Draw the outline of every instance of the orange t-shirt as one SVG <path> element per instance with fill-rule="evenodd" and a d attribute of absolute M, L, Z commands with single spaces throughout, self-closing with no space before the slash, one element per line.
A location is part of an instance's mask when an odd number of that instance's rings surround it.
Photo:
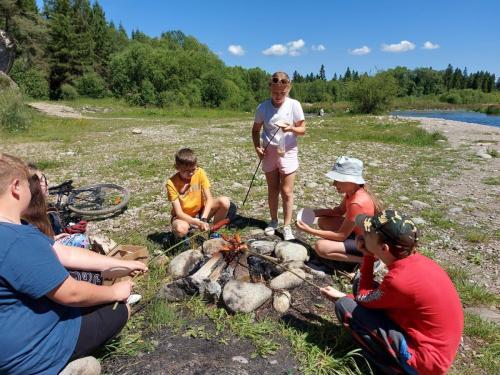
<path fill-rule="evenodd" d="M 210 188 L 210 183 L 204 170 L 198 167 L 193 175 L 189 184 L 186 184 L 181 178 L 178 172 L 169 179 L 166 184 L 168 199 L 171 202 L 179 199 L 183 212 L 192 217 L 196 216 L 204 206 L 204 197 L 203 190 L 209 188 Z"/>
<path fill-rule="evenodd" d="M 367 193 L 365 189 L 360 188 L 350 197 L 345 196 L 344 198 L 346 210 L 345 217 L 351 222 L 355 222 L 356 215 L 363 214 L 369 215 L 371 216 L 375 214 L 375 206 L 371 196 Z M 364 232 L 362 229 L 356 226 L 354 229 L 355 235 L 360 235 Z"/>

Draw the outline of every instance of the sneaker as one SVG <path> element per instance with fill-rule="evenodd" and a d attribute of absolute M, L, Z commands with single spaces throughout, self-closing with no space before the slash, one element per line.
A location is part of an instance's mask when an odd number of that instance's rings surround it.
<path fill-rule="evenodd" d="M 127 304 L 132 305 L 138 302 L 142 299 L 142 296 L 139 294 L 132 294 L 128 297 L 127 302 Z"/>
<path fill-rule="evenodd" d="M 287 241 L 291 241 L 295 239 L 290 225 L 287 225 L 283 227 L 283 232 L 284 240 Z"/>
<path fill-rule="evenodd" d="M 271 221 L 265 229 L 264 231 L 265 235 L 270 236 L 274 235 L 275 233 L 275 231 L 278 227 L 278 220 L 271 220 Z"/>

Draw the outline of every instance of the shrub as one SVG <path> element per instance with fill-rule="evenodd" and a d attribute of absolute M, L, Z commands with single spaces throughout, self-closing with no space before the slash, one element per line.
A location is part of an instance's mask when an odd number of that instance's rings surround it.
<path fill-rule="evenodd" d="M 29 116 L 22 100 L 22 97 L 18 91 L 13 89 L 0 90 L 0 128 L 12 132 L 16 132 L 26 130 L 29 124 Z"/>
<path fill-rule="evenodd" d="M 74 100 L 78 97 L 78 93 L 76 89 L 72 85 L 68 84 L 63 84 L 61 87 L 61 98 L 65 100 Z"/>
<path fill-rule="evenodd" d="M 462 97 L 456 92 L 447 92 L 449 93 L 442 94 L 439 99 L 442 102 L 444 102 L 452 104 L 462 104 Z"/>
<path fill-rule="evenodd" d="M 170 90 L 168 91 L 164 91 L 158 95 L 158 105 L 163 108 L 189 107 L 189 102 L 183 93 Z"/>
<path fill-rule="evenodd" d="M 379 74 L 375 77 L 363 76 L 358 81 L 354 83 L 350 91 L 350 97 L 353 103 L 355 111 L 359 113 L 379 113 L 388 110 L 397 92 L 397 86 L 394 78 L 387 74 Z"/>
<path fill-rule="evenodd" d="M 486 108 L 485 112 L 486 114 L 495 115 L 500 115 L 500 105 L 498 104 L 494 104 L 496 105 L 490 105 Z"/>
<path fill-rule="evenodd" d="M 47 75 L 44 71 L 33 68 L 25 70 L 21 62 L 19 63 L 16 61 L 13 66 L 11 73 L 11 77 L 20 87 L 24 94 L 32 98 L 41 99 L 47 99 L 49 95 L 49 87 Z"/>
<path fill-rule="evenodd" d="M 79 95 L 91 98 L 104 98 L 107 94 L 107 90 L 105 82 L 97 73 L 92 71 L 87 73 L 86 73 L 76 81 L 76 88 Z"/>

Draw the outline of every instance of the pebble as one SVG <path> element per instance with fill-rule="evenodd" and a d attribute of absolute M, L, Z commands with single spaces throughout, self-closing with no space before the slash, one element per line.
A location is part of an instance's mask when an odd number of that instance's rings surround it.
<path fill-rule="evenodd" d="M 464 210 L 460 207 L 453 207 L 449 209 L 448 213 L 453 214 L 455 214 L 463 211 Z"/>
<path fill-rule="evenodd" d="M 135 128 L 132 130 L 132 134 L 142 134 L 142 130 Z"/>
<path fill-rule="evenodd" d="M 413 221 L 415 225 L 421 225 L 426 224 L 426 222 L 423 218 L 419 217 L 416 217 L 412 218 L 412 220 Z"/>
<path fill-rule="evenodd" d="M 244 358 L 246 357 L 240 356 L 234 356 L 233 358 L 232 356 L 232 361 L 238 362 L 243 364 L 247 364 L 249 363 L 248 359 Z"/>
<path fill-rule="evenodd" d="M 411 204 L 415 209 L 420 210 L 432 207 L 428 204 L 427 203 L 416 200 L 412 200 L 414 201 L 411 201 Z"/>

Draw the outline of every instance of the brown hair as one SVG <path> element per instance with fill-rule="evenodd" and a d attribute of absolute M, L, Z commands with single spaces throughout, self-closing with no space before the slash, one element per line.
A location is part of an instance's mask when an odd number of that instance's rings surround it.
<path fill-rule="evenodd" d="M 28 178 L 31 195 L 31 199 L 28 207 L 22 212 L 22 219 L 35 226 L 43 233 L 52 238 L 55 234 L 53 230 L 47 214 L 47 202 L 40 185 L 40 178 L 35 174 L 34 174 Z"/>
<path fill-rule="evenodd" d="M 363 187 L 366 192 L 370 197 L 372 201 L 374 204 L 375 210 L 374 214 L 376 214 L 382 211 L 384 208 L 382 203 L 369 188 L 367 184 L 362 184 L 361 187 Z"/>
<path fill-rule="evenodd" d="M 401 246 L 402 245 L 395 244 L 390 242 L 390 239 L 388 239 L 380 232 L 374 232 L 377 236 L 379 245 L 380 244 L 386 244 L 389 248 L 390 253 L 397 259 L 403 259 L 417 252 L 416 247 L 416 241 L 414 246 L 410 248 Z"/>
<path fill-rule="evenodd" d="M 178 150 L 175 155 L 175 167 L 192 167 L 197 165 L 197 158 L 193 150 L 189 148 L 184 148 L 179 150 Z"/>
<path fill-rule="evenodd" d="M 3 194 L 7 189 L 10 183 L 15 179 L 29 179 L 29 172 L 25 162 L 18 158 L 9 154 L 1 153 L 0 156 L 0 194 Z"/>

